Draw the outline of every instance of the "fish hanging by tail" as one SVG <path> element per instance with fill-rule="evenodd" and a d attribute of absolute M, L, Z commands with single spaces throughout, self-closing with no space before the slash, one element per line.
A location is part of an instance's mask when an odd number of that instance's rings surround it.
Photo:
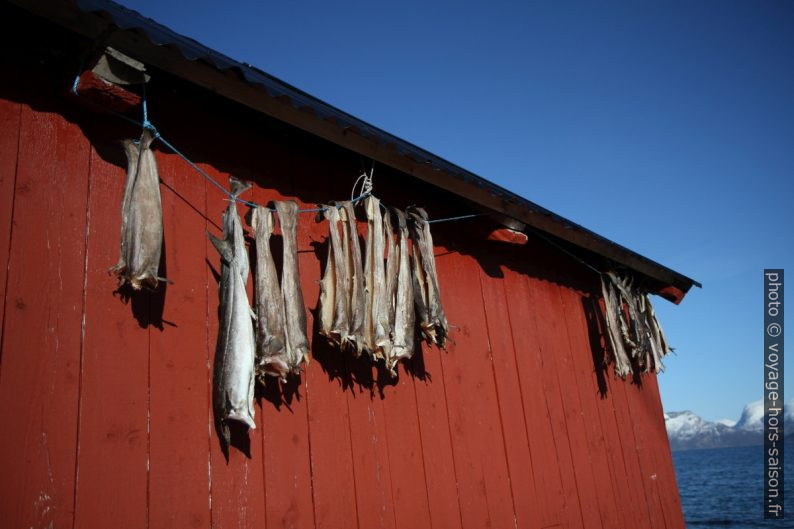
<path fill-rule="evenodd" d="M 137 146 L 132 140 L 127 140 L 123 143 L 128 164 L 127 175 L 121 209 L 121 228 L 120 257 L 118 263 L 109 270 L 118 277 L 120 287 L 128 284 L 135 290 L 139 290 L 144 286 L 154 289 L 160 280 L 166 280 L 158 275 L 161 257 L 163 238 L 162 207 L 157 164 L 151 147 L 154 137 L 149 129 L 144 129 Z"/>
<path fill-rule="evenodd" d="M 230 443 L 229 420 L 238 421 L 255 430 L 254 410 L 255 356 L 254 315 L 250 306 L 246 291 L 249 268 L 248 258 L 243 237 L 243 232 L 236 206 L 236 198 L 251 186 L 232 177 L 231 182 L 231 200 L 223 215 L 223 238 L 219 239 L 208 232 L 210 240 L 221 256 L 221 264 L 219 326 L 215 362 L 213 386 L 213 404 L 216 422 L 219 426 L 219 432 L 226 446 Z"/>

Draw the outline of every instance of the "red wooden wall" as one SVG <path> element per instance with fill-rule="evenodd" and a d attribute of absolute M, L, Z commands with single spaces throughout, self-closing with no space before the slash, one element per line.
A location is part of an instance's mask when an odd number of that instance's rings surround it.
<path fill-rule="evenodd" d="M 124 175 L 122 150 L 116 141 L 137 131 L 66 98 L 61 78 L 32 63 L 17 70 L 19 83 L 0 92 L 0 347 L 0 526 L 5 527 L 166 527 L 339 528 L 684 527 L 655 376 L 624 382 L 597 368 L 601 349 L 590 301 L 598 280 L 564 255 L 533 237 L 525 248 L 479 241 L 477 222 L 436 225 L 437 260 L 445 309 L 456 328 L 448 352 L 426 348 L 394 384 L 363 363 L 346 358 L 313 339 L 314 360 L 296 388 L 269 387 L 258 397 L 256 430 L 250 432 L 250 458 L 234 448 L 226 462 L 211 421 L 210 382 L 217 326 L 217 256 L 204 231 L 216 232 L 225 197 L 174 155 L 158 149 L 165 224 L 167 291 L 123 303 L 107 270 L 118 258 L 119 211 Z M 261 203 L 284 195 L 307 204 L 346 197 L 359 168 L 359 157 L 175 82 L 154 84 L 150 112 L 163 133 L 223 183 L 231 173 L 258 183 L 247 197 Z M 375 167 L 376 192 L 388 205 L 423 204 L 436 217 L 463 206 L 403 175 Z M 306 303 L 315 306 L 327 227 L 304 215 L 299 233 L 301 275 Z"/>

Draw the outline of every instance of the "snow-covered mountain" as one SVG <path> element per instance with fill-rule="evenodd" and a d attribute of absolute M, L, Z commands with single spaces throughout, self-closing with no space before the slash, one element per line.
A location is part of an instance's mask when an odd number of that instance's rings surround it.
<path fill-rule="evenodd" d="M 665 413 L 665 423 L 672 450 L 683 450 L 697 448 L 712 448 L 761 444 L 763 440 L 763 400 L 758 400 L 750 403 L 745 406 L 738 421 L 723 419 L 715 422 L 704 420 L 692 411 L 672 412 Z M 785 406 L 785 422 L 790 429 L 794 429 L 794 399 L 790 399 Z"/>

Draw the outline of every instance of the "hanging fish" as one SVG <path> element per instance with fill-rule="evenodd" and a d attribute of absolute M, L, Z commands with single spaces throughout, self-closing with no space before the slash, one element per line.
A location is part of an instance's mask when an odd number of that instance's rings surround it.
<path fill-rule="evenodd" d="M 386 365 L 393 377 L 397 375 L 396 366 L 400 359 L 412 357 L 414 350 L 415 322 L 414 301 L 414 287 L 411 276 L 411 264 L 408 253 L 408 245 L 409 233 L 404 212 L 394 209 L 393 211 L 398 220 L 399 240 L 399 263 L 397 281 L 395 314 L 393 332 L 393 344 L 389 357 L 387 357 Z"/>
<path fill-rule="evenodd" d="M 358 237 L 357 225 L 352 202 L 344 201 L 340 213 L 346 238 L 343 242 L 343 248 L 346 258 L 346 267 L 348 283 L 350 319 L 349 323 L 348 342 L 358 357 L 366 348 L 365 331 L 365 322 L 366 302 L 364 286 L 364 274 Z"/>
<path fill-rule="evenodd" d="M 406 212 L 411 222 L 411 234 L 413 245 L 415 288 L 415 300 L 419 317 L 420 330 L 426 342 L 435 344 L 444 349 L 448 332 L 448 323 L 441 302 L 440 291 L 434 255 L 434 247 L 427 214 L 424 209 L 417 207 L 409 207 Z"/>
<path fill-rule="evenodd" d="M 632 372 L 630 361 L 624 347 L 623 338 L 619 330 L 620 306 L 611 281 L 603 275 L 601 276 L 602 294 L 604 299 L 605 307 L 606 334 L 614 357 L 615 365 L 615 373 L 623 379 Z"/>
<path fill-rule="evenodd" d="M 231 440 L 228 421 L 235 420 L 255 429 L 254 419 L 255 343 L 252 312 L 246 291 L 249 267 L 243 236 L 243 232 L 234 199 L 251 186 L 232 177 L 231 182 L 232 199 L 223 215 L 223 240 L 208 233 L 210 240 L 221 256 L 220 303 L 219 327 L 213 387 L 213 402 L 216 420 L 220 423 L 221 435 L 227 446 Z"/>
<path fill-rule="evenodd" d="M 366 331 L 368 346 L 375 359 L 386 359 L 385 351 L 390 348 L 391 341 L 389 315 L 384 262 L 385 251 L 384 228 L 380 202 L 376 197 L 368 196 L 365 202 L 365 206 L 368 222 L 365 276 L 365 289 L 367 294 Z"/>
<path fill-rule="evenodd" d="M 317 223 L 324 219 L 329 219 L 329 237 L 327 241 L 327 252 L 326 263 L 320 285 L 320 290 L 318 310 L 319 316 L 319 333 L 331 341 L 336 341 L 333 336 L 334 320 L 336 296 L 336 289 L 337 275 L 334 251 L 334 246 L 331 240 L 330 231 L 335 229 L 338 239 L 338 215 L 337 222 L 332 222 L 330 217 L 333 215 L 330 211 L 336 208 L 325 208 L 317 217 Z"/>
<path fill-rule="evenodd" d="M 260 380 L 266 375 L 274 376 L 284 381 L 291 369 L 287 352 L 287 344 L 284 301 L 270 245 L 270 241 L 274 227 L 274 214 L 269 208 L 255 207 L 251 214 L 251 225 L 254 230 L 256 252 L 255 289 L 257 322 L 256 329 L 257 352 L 256 359 L 256 370 Z"/>
<path fill-rule="evenodd" d="M 340 347 L 348 343 L 348 336 L 350 325 L 350 284 L 348 280 L 348 266 L 345 249 L 347 239 L 343 229 L 343 235 L 340 235 L 340 215 L 335 203 L 325 209 L 324 216 L 329 220 L 329 258 L 323 280 L 329 281 L 333 275 L 333 298 L 330 297 L 330 287 L 324 290 L 327 295 L 321 298 L 322 307 L 321 314 L 327 314 L 330 309 L 332 313 L 330 329 L 325 334 L 330 341 Z M 327 308 L 328 302 L 332 305 L 331 309 Z M 329 265 L 333 267 L 332 271 L 328 270 Z"/>
<path fill-rule="evenodd" d="M 385 292 L 384 293 L 386 314 L 385 318 L 388 328 L 389 338 L 393 337 L 395 325 L 396 298 L 398 281 L 399 265 L 399 250 L 394 238 L 394 232 L 391 219 L 392 215 L 388 210 L 386 214 L 383 218 L 384 226 L 384 231 L 386 235 L 386 248 L 387 252 Z M 391 340 L 385 344 L 391 347 Z M 385 354 L 387 359 L 389 355 Z"/>
<path fill-rule="evenodd" d="M 144 286 L 155 289 L 160 279 L 158 273 L 161 257 L 163 233 L 162 208 L 157 165 L 151 146 L 154 138 L 150 130 L 144 129 L 138 145 L 131 140 L 123 142 L 128 165 L 124 194 L 122 199 L 120 257 L 119 262 L 110 270 L 118 276 L 120 287 L 128 283 L 134 290 L 140 290 Z"/>
<path fill-rule="evenodd" d="M 299 374 L 301 363 L 309 361 L 309 344 L 307 336 L 307 323 L 304 302 L 300 282 L 297 248 L 297 219 L 299 208 L 297 203 L 293 201 L 275 201 L 274 205 L 277 212 L 283 240 L 283 249 L 281 291 L 284 304 L 286 329 L 288 365 L 292 373 Z"/>

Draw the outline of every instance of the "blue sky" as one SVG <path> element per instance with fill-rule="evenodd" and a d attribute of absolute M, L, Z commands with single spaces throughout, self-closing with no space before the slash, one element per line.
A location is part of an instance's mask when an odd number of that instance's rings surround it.
<path fill-rule="evenodd" d="M 690 409 L 709 419 L 738 418 L 744 404 L 762 397 L 763 267 L 791 268 L 794 256 L 794 36 L 794 1 L 594 2 L 208 2 L 165 2 L 122 0 L 125 5 L 238 60 L 248 62 L 344 110 L 473 171 L 622 244 L 704 283 L 704 290 L 694 288 L 679 307 L 656 298 L 658 316 L 678 354 L 667 360 L 667 371 L 659 377 L 666 410 Z M 794 385 L 791 360 L 785 373 Z"/>

